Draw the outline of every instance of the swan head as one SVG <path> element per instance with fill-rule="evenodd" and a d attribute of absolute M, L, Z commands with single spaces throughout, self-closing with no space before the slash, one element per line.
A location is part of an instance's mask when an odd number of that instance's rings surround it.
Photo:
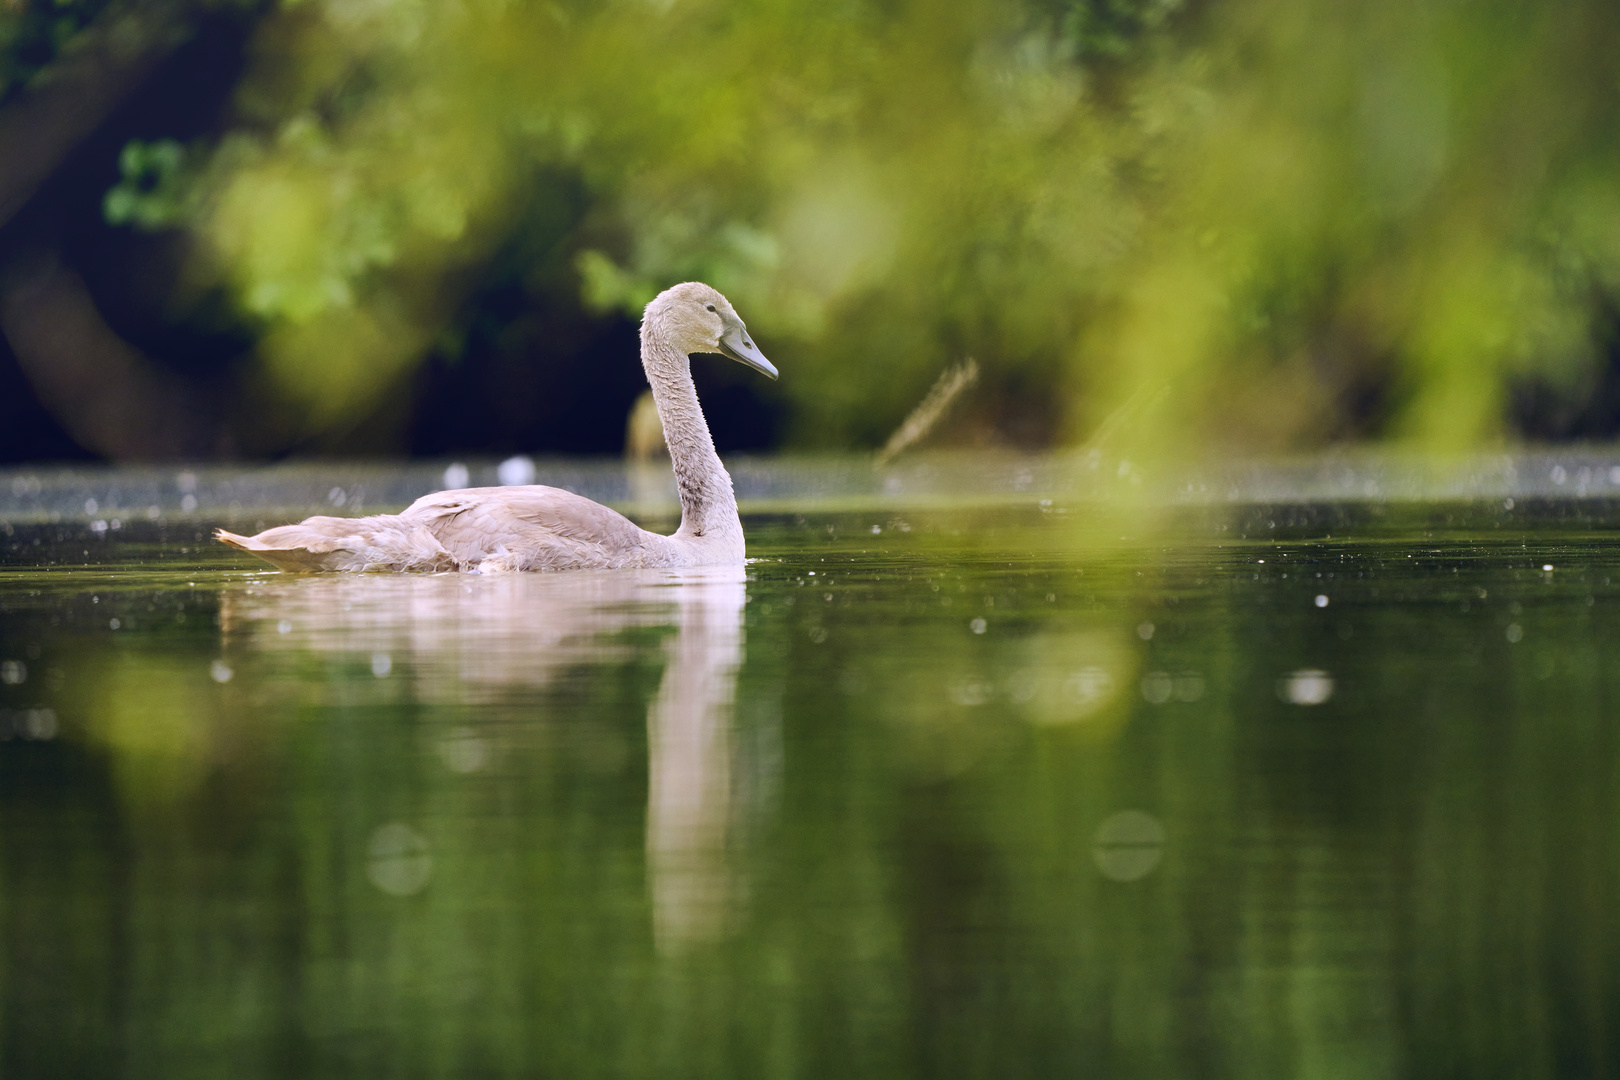
<path fill-rule="evenodd" d="M 744 364 L 774 380 L 779 373 L 752 341 L 744 323 L 724 296 L 710 286 L 696 282 L 687 282 L 672 287 L 657 296 L 646 308 L 643 322 L 644 334 L 653 327 L 671 344 L 684 353 L 719 353 Z"/>

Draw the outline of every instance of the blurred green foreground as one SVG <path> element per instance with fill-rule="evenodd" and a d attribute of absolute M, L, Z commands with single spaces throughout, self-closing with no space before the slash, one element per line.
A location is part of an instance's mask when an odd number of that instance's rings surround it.
<path fill-rule="evenodd" d="M 1529 4 L 1504 0 L 908 0 L 704 0 L 200 3 L 140 7 L 171 31 L 229 16 L 250 27 L 242 67 L 218 118 L 199 135 L 170 139 L 160 126 L 125 145 L 101 209 L 112 224 L 171 235 L 181 256 L 161 303 L 176 323 L 231 327 L 243 345 L 184 377 L 232 400 L 229 444 L 244 453 L 281 452 L 373 424 L 371 449 L 400 450 L 386 418 L 408 412 L 421 364 L 450 370 L 477 349 L 511 353 L 510 382 L 540 397 L 583 364 L 633 367 L 633 357 L 566 340 L 532 312 L 573 306 L 633 316 L 660 287 L 689 277 L 710 281 L 734 301 L 786 376 L 767 391 L 777 445 L 842 448 L 879 445 L 950 362 L 976 357 L 985 377 L 947 436 L 959 442 L 1046 445 L 1102 439 L 1148 459 L 1216 447 L 1264 451 L 1372 436 L 1452 451 L 1514 435 L 1612 434 L 1620 425 L 1610 380 L 1620 282 L 1620 10 L 1606 0 Z M 36 0 L 0 10 L 13 113 L 30 102 L 25 77 L 62 68 L 79 40 L 129 8 L 87 0 Z M 114 438 L 84 415 L 62 421 L 108 457 L 152 456 L 163 441 Z"/>

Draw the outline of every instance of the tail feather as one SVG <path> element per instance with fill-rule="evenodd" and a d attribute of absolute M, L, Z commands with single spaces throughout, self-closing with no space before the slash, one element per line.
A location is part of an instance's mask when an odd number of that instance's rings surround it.
<path fill-rule="evenodd" d="M 214 535 L 217 540 L 252 554 L 283 570 L 295 572 L 402 570 L 436 571 L 457 569 L 456 562 L 432 534 L 420 525 L 407 525 L 394 515 L 363 518 L 312 517 L 301 523 L 273 528 L 247 538 L 220 528 Z"/>

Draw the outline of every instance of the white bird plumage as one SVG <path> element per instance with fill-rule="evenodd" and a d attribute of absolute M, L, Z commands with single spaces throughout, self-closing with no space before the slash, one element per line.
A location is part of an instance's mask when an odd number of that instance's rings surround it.
<path fill-rule="evenodd" d="M 775 379 L 777 371 L 757 348 L 729 301 L 709 286 L 690 281 L 665 290 L 646 307 L 641 328 L 641 358 L 662 423 L 676 477 L 682 511 L 681 527 L 669 537 L 644 530 L 617 512 L 581 496 L 556 488 L 538 485 L 450 490 L 424 496 L 400 514 L 352 518 L 319 516 L 245 537 L 219 529 L 217 539 L 291 571 L 514 571 L 739 565 L 744 561 L 744 539 L 731 480 L 717 454 L 693 386 L 689 363 L 691 353 L 722 353 Z"/>

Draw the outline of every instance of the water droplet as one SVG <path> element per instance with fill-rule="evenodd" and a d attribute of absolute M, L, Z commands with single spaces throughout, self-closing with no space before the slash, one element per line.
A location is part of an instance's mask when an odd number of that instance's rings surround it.
<path fill-rule="evenodd" d="M 392 667 L 391 657 L 385 653 L 374 653 L 370 661 L 370 668 L 374 676 L 378 678 L 385 678 L 391 673 Z"/>
<path fill-rule="evenodd" d="M 1144 700 L 1150 704 L 1161 705 L 1170 701 L 1174 691 L 1174 681 L 1168 672 L 1161 671 L 1148 672 L 1141 682 L 1141 693 Z"/>
<path fill-rule="evenodd" d="M 972 632 L 977 635 L 981 635 L 985 633 L 987 629 L 987 623 L 985 619 L 981 618 L 974 618 L 969 624 Z"/>
<path fill-rule="evenodd" d="M 210 666 L 210 674 L 214 681 L 221 684 L 229 682 L 235 673 L 223 660 L 214 660 Z"/>
<path fill-rule="evenodd" d="M 1082 706 L 1091 706 L 1099 704 L 1113 694 L 1114 684 L 1113 679 L 1109 672 L 1099 667 L 1086 667 L 1072 674 L 1064 684 L 1065 695 L 1073 702 Z"/>
<path fill-rule="evenodd" d="M 1328 606 L 1330 601 L 1328 596 L 1321 594 L 1317 594 L 1314 599 L 1314 603 L 1317 608 L 1324 608 Z"/>
<path fill-rule="evenodd" d="M 58 722 L 55 712 L 48 708 L 35 708 L 24 711 L 17 717 L 21 734 L 28 738 L 41 741 L 47 741 L 55 737 L 58 732 Z"/>
<path fill-rule="evenodd" d="M 1505 632 L 1506 640 L 1510 643 L 1516 644 L 1522 640 L 1524 635 L 1522 627 L 1516 623 L 1507 625 Z"/>
<path fill-rule="evenodd" d="M 967 681 L 952 685 L 948 693 L 951 699 L 956 704 L 966 706 L 976 706 L 986 704 L 994 698 L 994 688 L 990 683 L 981 681 Z"/>
<path fill-rule="evenodd" d="M 1155 632 L 1155 627 L 1153 623 L 1145 621 L 1138 625 L 1136 631 L 1139 638 L 1144 641 L 1152 640 Z"/>
<path fill-rule="evenodd" d="M 1188 703 L 1196 702 L 1204 696 L 1205 690 L 1205 679 L 1196 672 L 1183 672 L 1176 675 L 1174 681 L 1174 693 L 1177 700 Z"/>
<path fill-rule="evenodd" d="M 442 479 L 444 486 L 448 489 L 459 489 L 467 487 L 470 482 L 470 471 L 466 465 L 455 461 L 445 468 Z"/>
<path fill-rule="evenodd" d="M 396 822 L 383 825 L 374 831 L 368 846 L 367 876 L 378 889 L 392 896 L 405 897 L 419 892 L 427 885 L 432 873 L 432 860 L 427 841 L 409 826 Z"/>
<path fill-rule="evenodd" d="M 438 748 L 441 759 L 451 771 L 460 774 L 470 774 L 481 770 L 488 759 L 487 743 L 468 728 L 457 728 L 441 741 Z"/>
<path fill-rule="evenodd" d="M 1007 681 L 1007 695 L 1012 701 L 1022 704 L 1027 703 L 1034 699 L 1040 688 L 1040 679 L 1035 672 L 1026 669 L 1015 672 Z"/>
<path fill-rule="evenodd" d="M 1094 837 L 1093 858 L 1100 872 L 1110 880 L 1127 883 L 1139 880 L 1153 871 L 1162 860 L 1166 833 L 1161 823 L 1154 816 L 1138 810 L 1126 810 L 1112 815 L 1101 824 Z"/>
<path fill-rule="evenodd" d="M 1282 700 L 1296 705 L 1313 706 L 1323 704 L 1332 697 L 1335 689 L 1334 679 L 1326 672 L 1318 669 L 1302 669 L 1291 673 L 1278 681 L 1277 694 Z"/>

